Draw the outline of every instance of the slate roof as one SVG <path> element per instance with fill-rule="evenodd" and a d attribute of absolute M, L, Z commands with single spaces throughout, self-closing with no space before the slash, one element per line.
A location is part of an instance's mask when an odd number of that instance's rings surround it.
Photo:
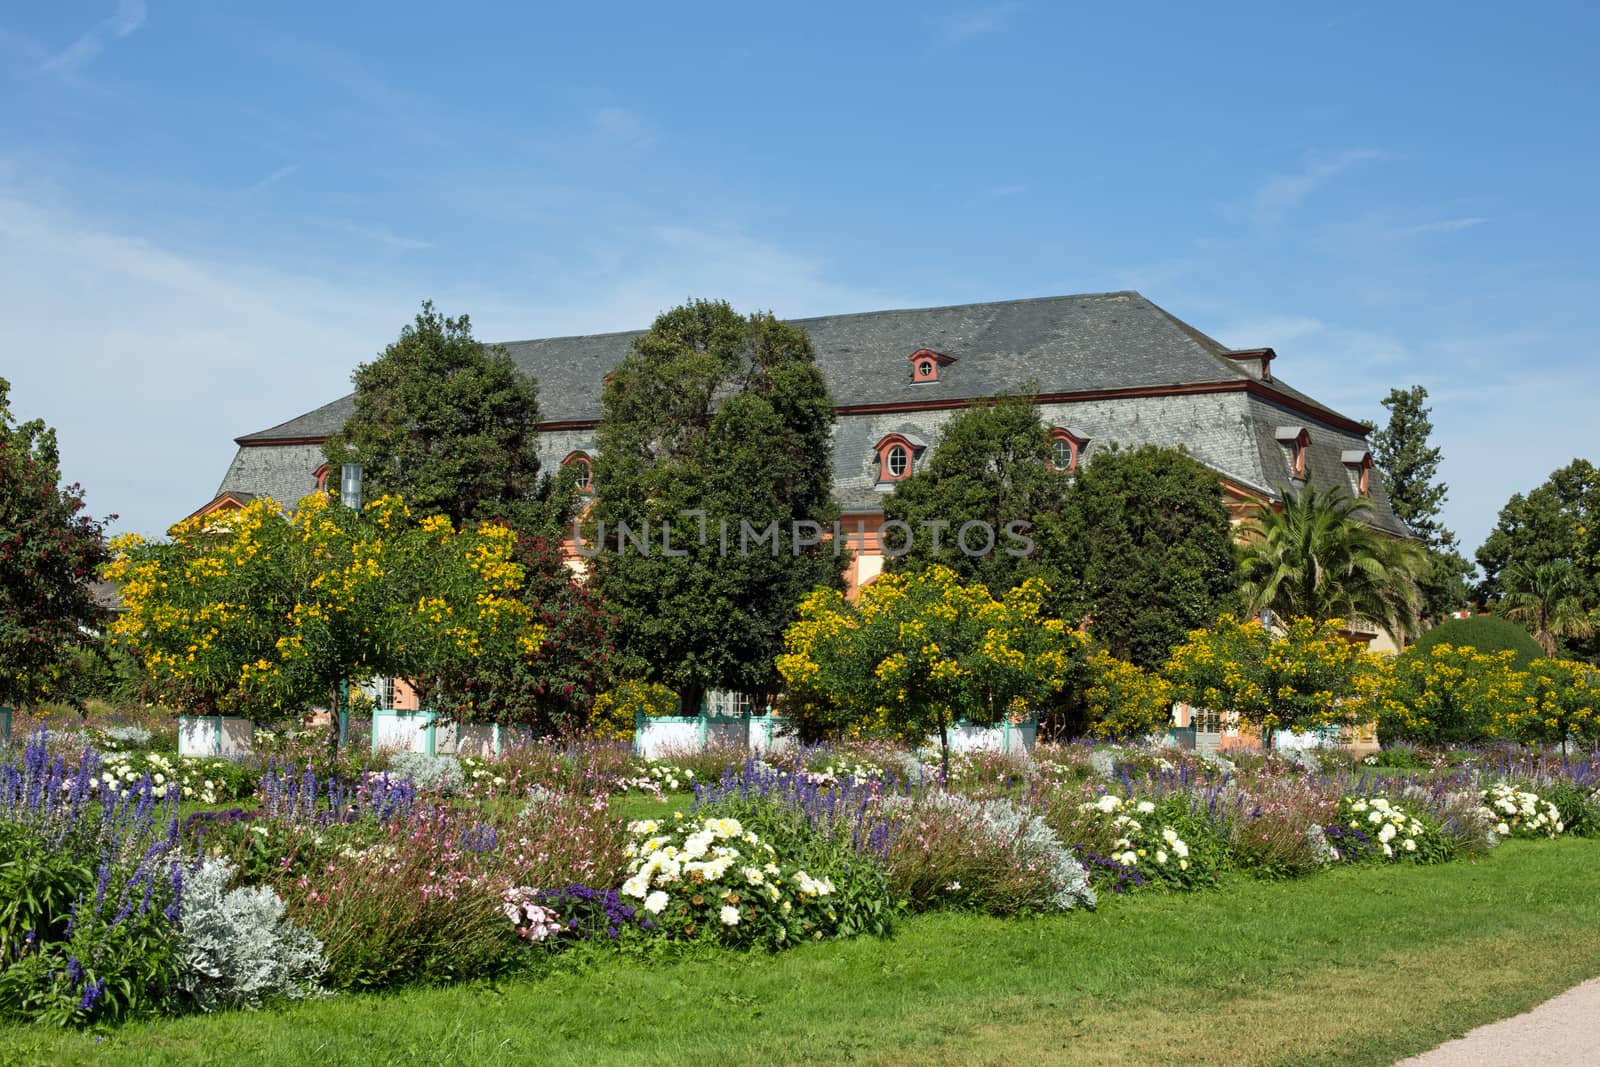
<path fill-rule="evenodd" d="M 1225 358 L 1229 349 L 1132 291 L 918 309 L 882 311 L 791 320 L 809 333 L 836 405 L 851 406 L 981 398 L 1024 389 L 1033 382 L 1043 394 L 1247 381 L 1252 377 L 1236 361 Z M 539 380 L 541 420 L 560 423 L 599 420 L 602 379 L 629 353 L 631 343 L 643 330 L 503 343 L 519 368 Z M 280 424 L 239 438 L 239 443 L 327 435 L 337 429 L 353 409 L 351 395 Z M 921 347 L 957 359 L 941 368 L 937 383 L 912 383 L 906 357 Z M 1336 413 L 1274 380 L 1261 384 L 1338 417 Z"/>
<path fill-rule="evenodd" d="M 1289 449 L 1274 436 L 1280 426 L 1305 426 L 1311 437 L 1308 466 L 1311 484 L 1355 488 L 1343 454 L 1367 447 L 1360 425 L 1276 379 L 1260 380 L 1226 347 L 1133 291 L 794 319 L 810 336 L 836 405 L 845 410 L 833 435 L 836 494 L 845 511 L 877 510 L 883 495 L 876 483 L 876 442 L 891 431 L 936 443 L 943 422 L 961 402 L 1036 388 L 1043 403 L 1054 397 L 1055 417 L 1083 421 L 1078 436 L 1093 438 L 1090 453 L 1113 442 L 1183 444 L 1197 458 L 1242 484 L 1282 495 L 1296 492 Z M 593 452 L 592 425 L 599 420 L 603 379 L 628 353 L 638 331 L 505 343 L 518 367 L 538 379 L 541 420 L 550 426 L 542 462 L 556 464 L 574 447 Z M 272 427 L 237 438 L 241 448 L 219 490 L 259 492 L 290 501 L 309 491 L 320 453 L 314 443 L 337 430 L 354 410 L 353 393 Z M 1382 478 L 1369 479 L 1373 525 L 1399 536 L 1409 536 L 1392 512 Z M 932 383 L 913 383 L 907 356 L 921 348 L 954 358 Z M 1182 403 L 1153 397 L 1165 390 L 1191 395 Z M 908 404 L 933 405 L 933 409 L 904 410 Z"/>

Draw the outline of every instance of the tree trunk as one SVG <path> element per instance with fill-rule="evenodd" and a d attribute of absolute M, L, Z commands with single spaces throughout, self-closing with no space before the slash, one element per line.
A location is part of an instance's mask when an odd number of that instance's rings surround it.
<path fill-rule="evenodd" d="M 947 709 L 940 705 L 936 713 L 940 732 L 942 775 L 944 785 L 948 789 L 950 781 L 949 723 Z"/>
<path fill-rule="evenodd" d="M 680 692 L 680 714 L 685 717 L 697 717 L 701 711 L 701 705 L 705 692 L 705 687 L 697 683 L 688 683 Z"/>
<path fill-rule="evenodd" d="M 340 738 L 340 683 L 336 681 L 331 684 L 329 714 L 328 754 L 331 762 L 337 758 Z"/>

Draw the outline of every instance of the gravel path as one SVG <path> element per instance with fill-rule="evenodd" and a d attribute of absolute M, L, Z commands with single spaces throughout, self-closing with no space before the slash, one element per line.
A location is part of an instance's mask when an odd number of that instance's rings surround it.
<path fill-rule="evenodd" d="M 1600 978 L 1582 984 L 1538 1006 L 1524 1014 L 1482 1026 L 1431 1051 L 1399 1062 L 1395 1067 L 1513 1067 L 1526 1064 L 1541 1067 L 1595 1067 L 1600 1064 Z"/>

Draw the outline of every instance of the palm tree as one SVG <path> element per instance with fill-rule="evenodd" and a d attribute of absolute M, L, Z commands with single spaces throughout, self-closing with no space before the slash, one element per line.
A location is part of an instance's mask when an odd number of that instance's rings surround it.
<path fill-rule="evenodd" d="M 1504 576 L 1506 617 L 1528 627 L 1547 658 L 1555 658 L 1558 637 L 1589 637 L 1594 631 L 1586 616 L 1578 587 L 1576 571 L 1570 560 L 1556 559 L 1537 564 L 1521 561 L 1507 568 Z"/>
<path fill-rule="evenodd" d="M 1285 617 L 1306 616 L 1320 622 L 1336 618 L 1374 622 L 1398 641 L 1415 628 L 1422 599 L 1417 583 L 1428 563 L 1420 544 L 1381 533 L 1363 520 L 1373 505 L 1336 488 L 1320 491 L 1309 485 L 1296 495 L 1286 495 L 1281 509 L 1259 503 L 1242 527 L 1242 591 L 1253 614 L 1266 609 Z"/>

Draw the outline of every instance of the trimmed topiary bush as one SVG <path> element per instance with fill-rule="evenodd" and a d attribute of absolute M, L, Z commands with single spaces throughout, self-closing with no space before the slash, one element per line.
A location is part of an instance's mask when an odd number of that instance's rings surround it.
<path fill-rule="evenodd" d="M 1542 657 L 1542 650 L 1526 629 L 1510 620 L 1494 616 L 1481 615 L 1463 619 L 1450 619 L 1430 629 L 1408 646 L 1407 651 L 1422 651 L 1441 643 L 1472 647 L 1483 653 L 1510 649 L 1516 653 L 1515 669 L 1526 670 L 1532 661 Z"/>

